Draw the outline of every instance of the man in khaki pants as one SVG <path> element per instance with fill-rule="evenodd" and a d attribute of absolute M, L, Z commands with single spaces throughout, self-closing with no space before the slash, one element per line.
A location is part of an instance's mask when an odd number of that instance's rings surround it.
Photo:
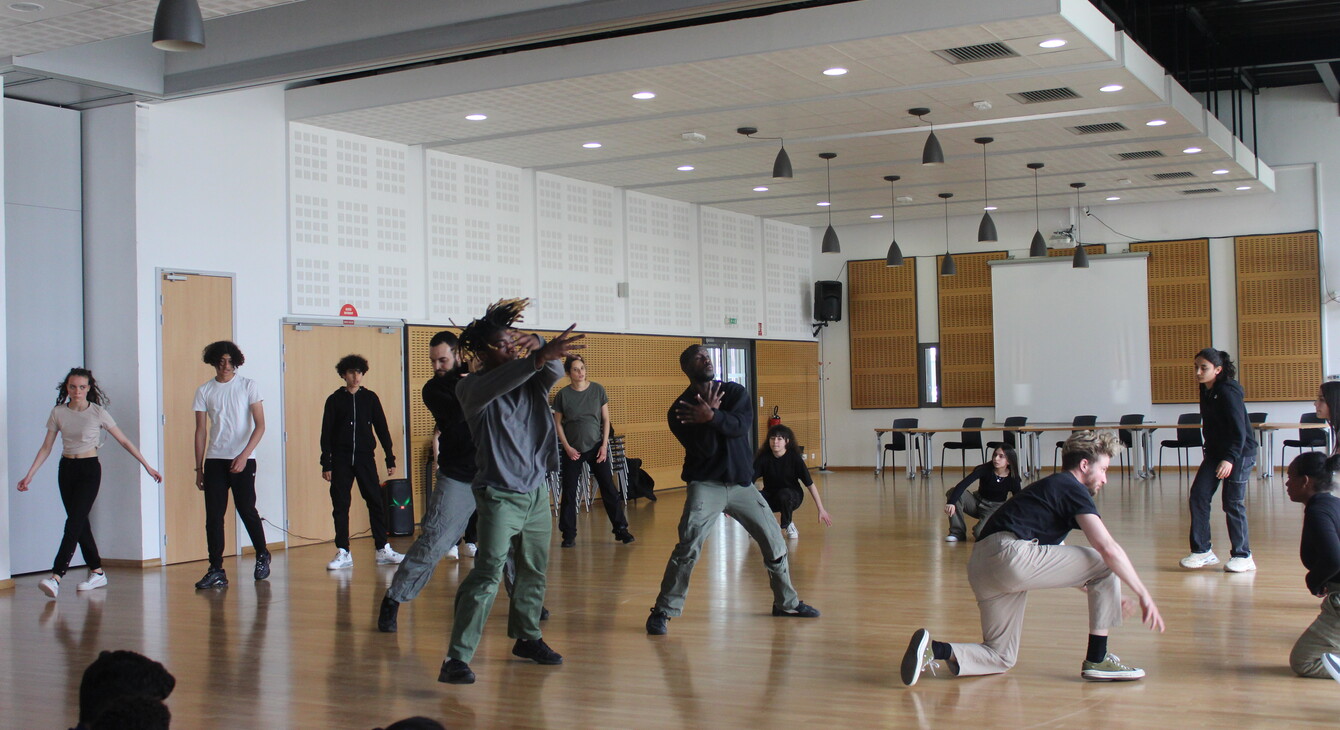
<path fill-rule="evenodd" d="M 1003 673 L 1013 666 L 1017 657 L 1028 590 L 1074 586 L 1088 594 L 1090 632 L 1087 652 L 1080 676 L 1095 681 L 1133 680 L 1143 678 L 1144 670 L 1125 665 L 1106 650 L 1109 628 L 1120 625 L 1123 613 L 1132 614 L 1136 605 L 1121 597 L 1120 582 L 1124 582 L 1136 593 L 1143 620 L 1151 629 L 1163 631 L 1163 621 L 1156 606 L 1125 553 L 1105 527 L 1092 499 L 1106 482 L 1106 470 L 1119 442 L 1112 434 L 1087 431 L 1074 433 L 1064 444 L 1062 471 L 1029 486 L 999 509 L 985 527 L 969 561 L 968 577 L 979 605 L 983 634 L 982 644 L 933 642 L 926 628 L 914 632 L 900 667 L 903 684 L 914 685 L 923 671 L 944 660 L 955 676 Z M 1092 547 L 1063 545 L 1068 532 L 1081 528 Z"/>

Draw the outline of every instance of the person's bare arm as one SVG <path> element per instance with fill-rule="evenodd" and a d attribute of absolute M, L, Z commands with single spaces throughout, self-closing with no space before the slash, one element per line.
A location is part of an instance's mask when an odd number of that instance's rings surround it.
<path fill-rule="evenodd" d="M 1151 595 L 1140 579 L 1124 550 L 1111 535 L 1098 515 L 1090 514 L 1076 515 L 1076 520 L 1091 545 L 1100 555 L 1108 566 L 1138 597 L 1143 622 L 1153 630 L 1164 631 L 1164 623 Z"/>
<path fill-rule="evenodd" d="M 239 473 L 245 469 L 247 463 L 265 432 L 265 420 L 262 401 L 258 401 L 250 405 L 250 412 L 254 423 L 254 427 L 250 437 L 242 452 L 233 459 L 230 468 L 231 473 Z"/>
<path fill-rule="evenodd" d="M 208 422 L 207 413 L 202 411 L 195 411 L 195 428 L 194 441 L 195 463 L 195 484 L 198 489 L 204 490 L 204 479 L 203 472 L 208 434 Z"/>
<path fill-rule="evenodd" d="M 107 430 L 110 435 L 131 455 L 139 462 L 150 476 L 157 482 L 161 483 L 162 479 L 161 474 L 150 465 L 135 446 L 123 433 L 118 427 L 113 426 Z"/>
<path fill-rule="evenodd" d="M 45 439 L 36 456 L 33 463 L 25 476 L 19 482 L 17 486 L 18 491 L 27 491 L 32 480 L 36 473 L 48 457 L 52 449 L 57 432 L 48 430 Z"/>

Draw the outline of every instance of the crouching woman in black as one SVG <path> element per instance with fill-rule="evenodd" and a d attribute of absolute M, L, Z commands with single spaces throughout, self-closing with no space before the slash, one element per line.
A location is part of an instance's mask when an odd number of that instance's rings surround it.
<path fill-rule="evenodd" d="M 966 526 L 963 514 L 979 519 L 973 529 L 973 536 L 976 540 L 988 519 L 1009 497 L 1018 494 L 1021 488 L 1017 455 L 1013 447 L 1001 446 L 994 450 L 991 460 L 978 466 L 954 487 L 947 491 L 944 511 L 949 520 L 949 532 L 945 538 L 946 543 L 966 540 Z M 976 481 L 978 488 L 975 492 L 969 492 L 967 488 Z"/>
<path fill-rule="evenodd" d="M 792 519 L 793 512 L 803 503 L 802 484 L 809 490 L 818 511 L 818 521 L 826 526 L 831 526 L 832 519 L 824 508 L 818 491 L 803 460 L 801 447 L 797 444 L 792 430 L 783 425 L 776 425 L 769 428 L 766 443 L 757 454 L 754 466 L 754 480 L 763 479 L 762 495 L 772 512 L 780 513 L 780 526 L 787 538 L 798 539 L 798 531 Z"/>
<path fill-rule="evenodd" d="M 1340 466 L 1340 456 L 1327 457 L 1319 452 L 1307 452 L 1294 459 L 1287 470 L 1286 491 L 1291 501 L 1305 504 L 1300 550 L 1300 557 L 1307 571 L 1305 579 L 1308 590 L 1314 595 L 1322 598 L 1320 614 L 1296 642 L 1290 654 L 1290 666 L 1295 673 L 1305 677 L 1324 678 L 1328 677 L 1323 658 L 1325 654 L 1340 652 L 1340 499 L 1334 494 L 1336 473 Z"/>

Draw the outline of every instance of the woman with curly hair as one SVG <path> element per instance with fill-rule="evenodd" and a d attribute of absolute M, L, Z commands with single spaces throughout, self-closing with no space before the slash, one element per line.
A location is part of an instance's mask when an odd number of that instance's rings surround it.
<path fill-rule="evenodd" d="M 772 512 L 780 514 L 780 525 L 783 532 L 789 539 L 798 539 L 798 531 L 792 519 L 793 512 L 803 503 L 804 495 L 801 485 L 808 489 L 815 503 L 818 514 L 818 521 L 825 526 L 831 526 L 832 519 L 824 508 L 817 488 L 802 457 L 803 450 L 796 442 L 795 435 L 789 427 L 779 424 L 769 428 L 766 443 L 757 453 L 754 464 L 754 480 L 763 479 L 762 495 Z"/>
<path fill-rule="evenodd" d="M 156 482 L 162 482 L 161 474 L 152 467 L 121 431 L 105 408 L 108 400 L 99 387 L 91 371 L 83 368 L 72 368 L 58 387 L 58 397 L 47 422 L 47 434 L 28 472 L 18 484 L 18 492 L 27 491 L 36 473 L 50 454 L 57 434 L 61 435 L 63 449 L 58 471 L 58 485 L 67 516 L 62 539 L 55 558 L 51 576 L 41 581 L 39 588 L 52 599 L 58 596 L 61 579 L 66 573 L 76 546 L 80 548 L 89 570 L 88 579 L 77 586 L 79 592 L 107 586 L 107 582 L 89 520 L 89 515 L 100 488 L 101 472 L 98 450 L 102 444 L 101 430 L 105 430 L 131 455 L 138 461 Z"/>

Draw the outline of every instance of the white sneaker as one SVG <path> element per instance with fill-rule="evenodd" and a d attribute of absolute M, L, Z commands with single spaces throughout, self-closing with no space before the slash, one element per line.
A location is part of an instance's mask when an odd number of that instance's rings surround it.
<path fill-rule="evenodd" d="M 395 551 L 388 542 L 382 549 L 376 551 L 376 563 L 380 565 L 385 565 L 398 564 L 403 561 L 405 556 Z"/>
<path fill-rule="evenodd" d="M 87 591 L 107 586 L 108 582 L 105 573 L 94 572 L 90 571 L 89 578 L 85 581 L 80 583 L 76 586 L 77 591 Z"/>
<path fill-rule="evenodd" d="M 1185 568 L 1192 569 L 1204 567 L 1217 564 L 1220 562 L 1212 550 L 1200 553 L 1193 553 L 1180 560 L 1180 565 Z"/>
<path fill-rule="evenodd" d="M 798 539 L 799 535 L 798 529 L 793 521 L 784 530 L 786 537 L 792 539 Z"/>
<path fill-rule="evenodd" d="M 957 542 L 961 539 L 954 534 L 949 534 L 945 536 L 944 541 L 951 543 Z"/>
<path fill-rule="evenodd" d="M 459 559 L 459 549 L 457 545 L 453 545 L 446 554 L 446 557 L 453 559 Z"/>
<path fill-rule="evenodd" d="M 48 577 L 39 583 L 40 590 L 46 595 L 51 598 L 57 598 L 59 593 L 60 582 L 53 577 Z"/>
<path fill-rule="evenodd" d="M 1224 569 L 1226 572 L 1239 573 L 1257 570 L 1254 560 L 1250 555 L 1245 557 L 1231 557 L 1225 565 Z"/>
<path fill-rule="evenodd" d="M 1323 653 L 1321 657 L 1321 661 L 1324 668 L 1333 679 L 1340 683 L 1340 655 L 1333 653 Z"/>
<path fill-rule="evenodd" d="M 327 570 L 339 570 L 353 567 L 353 558 L 347 549 L 338 549 L 336 555 L 327 565 Z"/>
<path fill-rule="evenodd" d="M 477 546 L 475 543 L 471 543 L 467 542 L 465 545 L 465 553 L 467 557 L 472 557 L 476 556 L 477 552 Z"/>

